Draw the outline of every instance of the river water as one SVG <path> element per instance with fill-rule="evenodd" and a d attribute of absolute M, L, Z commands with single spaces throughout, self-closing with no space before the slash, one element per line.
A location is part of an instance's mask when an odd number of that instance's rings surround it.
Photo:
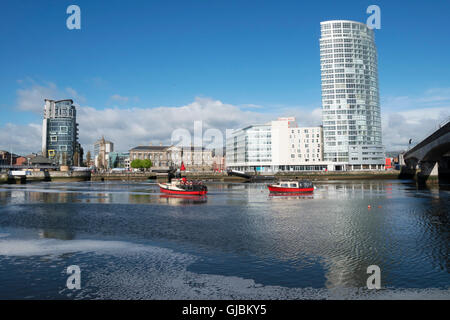
<path fill-rule="evenodd" d="M 208 197 L 179 197 L 162 195 L 154 182 L 108 182 L 42 183 L 0 186 L 0 299 L 335 299 L 436 298 L 450 299 L 450 192 L 440 189 L 418 189 L 410 182 L 398 180 L 329 181 L 317 183 L 315 193 L 309 196 L 274 196 L 269 194 L 265 184 L 208 183 Z M 78 265 L 81 271 L 81 290 L 71 290 L 66 287 L 67 266 Z M 367 267 L 374 264 L 380 268 L 381 290 L 367 290 Z"/>

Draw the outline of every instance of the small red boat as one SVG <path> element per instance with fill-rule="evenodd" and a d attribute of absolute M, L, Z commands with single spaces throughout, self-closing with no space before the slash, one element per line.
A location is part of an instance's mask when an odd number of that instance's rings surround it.
<path fill-rule="evenodd" d="M 270 191 L 270 192 L 285 193 L 309 193 L 314 191 L 314 186 L 311 181 L 305 181 L 281 181 L 276 184 L 267 185 Z"/>
<path fill-rule="evenodd" d="M 172 181 L 168 183 L 160 183 L 159 186 L 161 192 L 169 194 L 186 195 L 207 195 L 207 187 L 201 182 L 192 181 L 180 179 L 172 179 Z"/>
<path fill-rule="evenodd" d="M 167 183 L 159 183 L 160 192 L 168 194 L 180 195 L 201 196 L 207 194 L 207 187 L 200 181 L 194 181 L 188 180 L 184 177 L 180 178 L 172 179 Z M 186 169 L 183 162 L 181 164 L 180 173 L 184 172 Z"/>

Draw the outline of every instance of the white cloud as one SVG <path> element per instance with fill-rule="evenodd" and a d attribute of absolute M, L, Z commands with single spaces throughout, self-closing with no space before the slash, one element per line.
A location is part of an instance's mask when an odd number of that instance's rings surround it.
<path fill-rule="evenodd" d="M 264 108 L 263 106 L 254 104 L 244 104 L 240 105 L 241 108 L 256 109 L 260 109 Z"/>
<path fill-rule="evenodd" d="M 395 150 L 399 151 L 407 148 L 410 138 L 413 145 L 419 142 L 438 128 L 439 124 L 446 120 L 450 117 L 450 88 L 433 88 L 427 90 L 419 95 L 411 96 L 385 97 L 382 101 L 382 119 L 383 143 L 386 147 L 386 150 Z"/>
<path fill-rule="evenodd" d="M 255 122 L 265 122 L 271 119 L 270 116 L 240 109 L 239 107 L 208 98 L 196 98 L 194 102 L 184 106 L 174 107 L 142 108 L 131 108 L 127 109 L 111 108 L 100 110 L 90 107 L 80 107 L 78 113 L 78 121 L 80 125 L 80 141 L 90 150 L 95 140 L 103 136 L 114 142 L 116 150 L 125 151 L 137 145 L 148 145 L 151 141 L 154 145 L 159 143 L 170 144 L 173 131 L 177 129 L 186 129 L 193 133 L 194 121 L 202 121 L 203 132 L 210 128 L 220 129 L 225 136 L 225 130 L 236 128 Z"/>
<path fill-rule="evenodd" d="M 110 99 L 116 102 L 125 104 L 126 103 L 129 101 L 129 98 L 124 96 L 121 96 L 117 94 L 114 94 L 114 95 L 110 97 Z"/>
<path fill-rule="evenodd" d="M 70 98 L 75 101 L 79 103 L 85 103 L 86 101 L 85 97 L 81 95 L 74 89 L 70 87 L 68 87 L 65 89 L 65 93 L 61 93 L 61 95 L 66 95 L 62 98 L 65 99 Z"/>
<path fill-rule="evenodd" d="M 388 112 L 386 113 L 401 111 L 405 111 L 414 109 L 437 108 L 445 107 L 446 108 L 450 108 L 450 88 L 433 88 L 428 90 L 415 96 L 386 96 L 381 99 L 382 112 Z"/>
<path fill-rule="evenodd" d="M 116 151 L 126 151 L 138 145 L 147 145 L 151 142 L 155 145 L 160 143 L 167 144 L 171 143 L 172 132 L 177 129 L 186 129 L 193 134 L 194 121 L 202 121 L 203 133 L 210 128 L 220 129 L 225 137 L 225 129 L 238 128 L 255 122 L 262 123 L 270 120 L 273 116 L 242 110 L 239 107 L 208 98 L 196 98 L 194 102 L 187 105 L 175 107 L 141 108 L 129 108 L 125 109 L 113 108 L 108 108 L 100 110 L 87 106 L 77 107 L 77 121 L 79 125 L 80 141 L 86 151 L 93 150 L 93 143 L 99 138 L 103 136 L 114 142 Z M 21 125 L 8 124 L 1 130 L 0 141 L 0 148 L 9 148 L 9 143 L 18 148 L 15 152 L 24 154 L 39 151 L 41 144 L 41 126 L 37 124 Z"/>
<path fill-rule="evenodd" d="M 42 113 L 44 105 L 44 99 L 53 99 L 57 100 L 70 98 L 79 103 L 85 103 L 85 98 L 72 88 L 68 87 L 61 91 L 54 83 L 50 82 L 45 85 L 41 85 L 29 78 L 25 80 L 19 80 L 18 83 L 27 87 L 17 90 L 17 101 L 16 108 L 21 111 L 30 111 L 36 113 Z"/>
<path fill-rule="evenodd" d="M 44 104 L 44 99 L 47 98 L 53 97 L 58 95 L 58 89 L 54 83 L 50 83 L 46 86 L 42 86 L 37 84 L 33 84 L 31 88 L 21 89 L 17 89 L 17 108 L 22 111 L 42 112 Z"/>
<path fill-rule="evenodd" d="M 86 150 L 93 150 L 93 143 L 102 136 L 114 142 L 116 151 L 126 151 L 135 146 L 160 143 L 169 144 L 173 130 L 186 129 L 192 133 L 195 121 L 203 120 L 203 132 L 210 128 L 220 129 L 225 136 L 225 130 L 239 128 L 250 124 L 263 123 L 280 117 L 295 116 L 300 126 L 316 126 L 321 124 L 321 108 L 298 106 L 272 108 L 269 113 L 266 108 L 251 104 L 233 105 L 209 98 L 197 98 L 192 103 L 182 106 L 150 108 L 141 107 L 127 108 L 112 108 L 98 109 L 88 106 L 77 107 L 80 130 L 80 141 Z M 388 151 L 405 149 L 410 138 L 417 143 L 436 128 L 437 124 L 450 116 L 450 88 L 430 89 L 415 97 L 403 96 L 384 98 L 382 104 L 383 143 Z M 72 97 L 77 104 L 86 100 L 72 88 L 60 90 L 52 83 L 41 85 L 27 79 L 28 88 L 17 90 L 17 108 L 21 110 L 42 113 L 44 98 L 60 99 Z M 0 149 L 8 150 L 10 144 L 16 147 L 15 152 L 24 154 L 41 150 L 41 124 L 18 125 L 6 124 L 0 131 Z M 129 103 L 138 101 L 137 98 L 124 97 L 117 94 L 110 99 Z M 22 80 L 21 85 L 25 85 Z"/>
<path fill-rule="evenodd" d="M 407 149 L 410 138 L 413 146 L 438 129 L 440 123 L 450 116 L 450 107 L 418 109 L 406 111 L 386 113 L 382 115 L 383 144 L 385 145 L 387 151 L 401 151 Z"/>
<path fill-rule="evenodd" d="M 27 125 L 19 125 L 8 123 L 4 127 L 0 128 L 0 150 L 5 150 L 9 152 L 11 147 L 12 152 L 16 154 L 22 155 L 26 155 L 32 152 L 39 152 L 41 149 L 41 136 L 42 128 L 40 124 L 31 123 Z"/>
<path fill-rule="evenodd" d="M 318 126 L 322 124 L 322 119 L 321 121 L 322 113 L 322 108 L 317 108 L 311 109 L 313 108 L 297 107 L 290 107 L 282 110 L 279 117 L 283 116 L 284 117 L 290 117 L 294 116 L 299 126 L 304 127 Z"/>

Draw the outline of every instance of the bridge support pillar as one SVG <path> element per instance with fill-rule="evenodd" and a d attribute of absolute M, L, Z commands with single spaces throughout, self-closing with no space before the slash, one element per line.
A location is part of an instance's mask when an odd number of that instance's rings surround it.
<path fill-rule="evenodd" d="M 446 155 L 440 159 L 439 162 L 439 178 L 440 182 L 450 183 L 450 156 L 446 156 Z"/>
<path fill-rule="evenodd" d="M 417 174 L 417 182 L 420 184 L 438 184 L 439 182 L 439 165 L 437 161 L 423 161 L 419 163 L 420 170 Z"/>
<path fill-rule="evenodd" d="M 416 175 L 416 172 L 418 161 L 414 159 L 410 159 L 405 163 L 406 164 L 401 166 L 401 170 L 399 176 L 399 178 L 404 179 L 414 179 Z"/>
<path fill-rule="evenodd" d="M 10 184 L 26 184 L 26 180 L 27 180 L 26 176 L 13 176 L 9 175 L 8 178 L 7 183 Z"/>

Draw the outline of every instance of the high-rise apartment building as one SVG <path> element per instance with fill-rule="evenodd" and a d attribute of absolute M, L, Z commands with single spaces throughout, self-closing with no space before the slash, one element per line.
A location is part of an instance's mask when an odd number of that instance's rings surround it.
<path fill-rule="evenodd" d="M 324 161 L 340 162 L 348 169 L 381 169 L 384 164 L 384 150 L 382 144 L 378 79 L 377 52 L 374 37 L 374 31 L 370 29 L 363 23 L 345 20 L 321 21 L 320 55 L 322 92 L 322 112 L 324 143 Z"/>
<path fill-rule="evenodd" d="M 42 155 L 48 158 L 58 165 L 78 166 L 81 165 L 83 155 L 81 146 L 78 142 L 78 125 L 76 122 L 76 109 L 71 99 L 61 100 L 57 101 L 53 100 L 45 99 L 43 126 L 42 129 Z"/>

